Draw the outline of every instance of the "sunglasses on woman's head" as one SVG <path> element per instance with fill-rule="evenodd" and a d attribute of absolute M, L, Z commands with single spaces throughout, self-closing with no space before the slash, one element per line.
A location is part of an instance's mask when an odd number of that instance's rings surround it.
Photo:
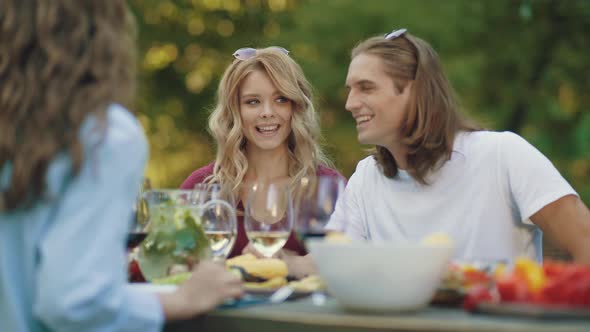
<path fill-rule="evenodd" d="M 397 38 L 401 36 L 407 32 L 407 29 L 403 28 L 404 29 L 400 29 L 392 31 L 392 32 L 384 35 L 385 39 L 390 40 L 396 39 Z"/>
<path fill-rule="evenodd" d="M 233 56 L 237 59 L 242 61 L 251 58 L 257 54 L 257 49 L 253 48 L 240 48 L 233 53 Z M 277 50 L 287 55 L 290 54 L 288 50 L 282 47 L 274 46 L 268 48 L 270 49 Z"/>

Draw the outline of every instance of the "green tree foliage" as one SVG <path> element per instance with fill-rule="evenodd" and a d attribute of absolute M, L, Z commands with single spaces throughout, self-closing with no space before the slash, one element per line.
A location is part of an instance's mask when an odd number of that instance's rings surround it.
<path fill-rule="evenodd" d="M 337 165 L 350 176 L 357 161 L 366 154 L 357 142 L 354 124 L 344 107 L 346 96 L 344 81 L 352 47 L 360 40 L 402 27 L 431 43 L 440 55 L 448 75 L 459 95 L 465 111 L 491 129 L 514 131 L 524 136 L 548 157 L 580 193 L 586 202 L 590 202 L 590 112 L 585 108 L 589 103 L 590 42 L 585 32 L 590 29 L 590 2 L 583 0 L 499 0 L 495 1 L 479 0 L 417 1 L 375 0 L 368 1 L 348 0 L 182 0 L 172 1 L 150 0 L 130 0 L 138 20 L 141 58 L 140 94 L 138 102 L 140 117 L 150 137 L 152 152 L 148 173 L 161 186 L 176 186 L 194 169 L 212 160 L 214 152 L 206 128 L 206 119 L 214 102 L 217 83 L 234 50 L 240 47 L 279 45 L 289 49 L 293 58 L 300 63 L 315 88 L 326 144 Z"/>

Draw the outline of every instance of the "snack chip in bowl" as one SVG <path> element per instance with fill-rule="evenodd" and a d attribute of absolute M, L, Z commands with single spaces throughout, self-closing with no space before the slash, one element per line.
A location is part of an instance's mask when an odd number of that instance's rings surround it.
<path fill-rule="evenodd" d="M 332 243 L 351 243 L 353 242 L 351 238 L 345 234 L 340 232 L 329 232 L 325 237 L 325 241 Z"/>
<path fill-rule="evenodd" d="M 423 238 L 421 242 L 422 244 L 430 246 L 453 246 L 453 242 L 451 238 L 445 233 L 439 232 L 435 233 L 433 233 Z"/>

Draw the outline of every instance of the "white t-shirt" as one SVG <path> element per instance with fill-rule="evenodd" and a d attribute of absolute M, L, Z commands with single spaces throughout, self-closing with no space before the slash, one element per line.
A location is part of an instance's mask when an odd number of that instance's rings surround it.
<path fill-rule="evenodd" d="M 521 137 L 511 132 L 480 131 L 457 134 L 451 158 L 439 170 L 427 176 L 428 186 L 420 185 L 406 172 L 401 170 L 395 179 L 386 178 L 372 156 L 360 161 L 336 207 L 327 228 L 346 232 L 353 239 L 380 242 L 405 241 L 419 241 L 430 233 L 445 232 L 451 237 L 455 245 L 455 259 L 490 261 L 504 260 L 509 262 L 521 254 L 542 261 L 541 232 L 528 218 L 548 204 L 568 194 L 578 195 L 546 157 Z"/>

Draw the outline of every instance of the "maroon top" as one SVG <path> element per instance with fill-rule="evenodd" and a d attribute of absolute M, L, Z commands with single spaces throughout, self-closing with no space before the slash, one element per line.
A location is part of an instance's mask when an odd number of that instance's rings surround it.
<path fill-rule="evenodd" d="M 196 184 L 201 183 L 209 176 L 213 174 L 214 162 L 207 165 L 196 170 L 188 177 L 184 180 L 179 189 L 193 189 Z M 243 250 L 249 241 L 246 234 L 244 226 L 243 215 L 239 215 L 237 220 L 238 226 L 238 230 L 235 243 L 228 257 L 230 258 L 241 254 Z M 308 254 L 307 253 L 303 245 L 298 241 L 294 232 L 292 231 L 284 247 L 284 248 L 295 252 L 301 255 Z M 316 175 L 320 176 L 324 175 L 331 176 L 336 176 L 344 178 L 337 170 L 321 165 L 317 168 Z M 243 210 L 242 201 L 238 202 L 238 210 Z"/>

